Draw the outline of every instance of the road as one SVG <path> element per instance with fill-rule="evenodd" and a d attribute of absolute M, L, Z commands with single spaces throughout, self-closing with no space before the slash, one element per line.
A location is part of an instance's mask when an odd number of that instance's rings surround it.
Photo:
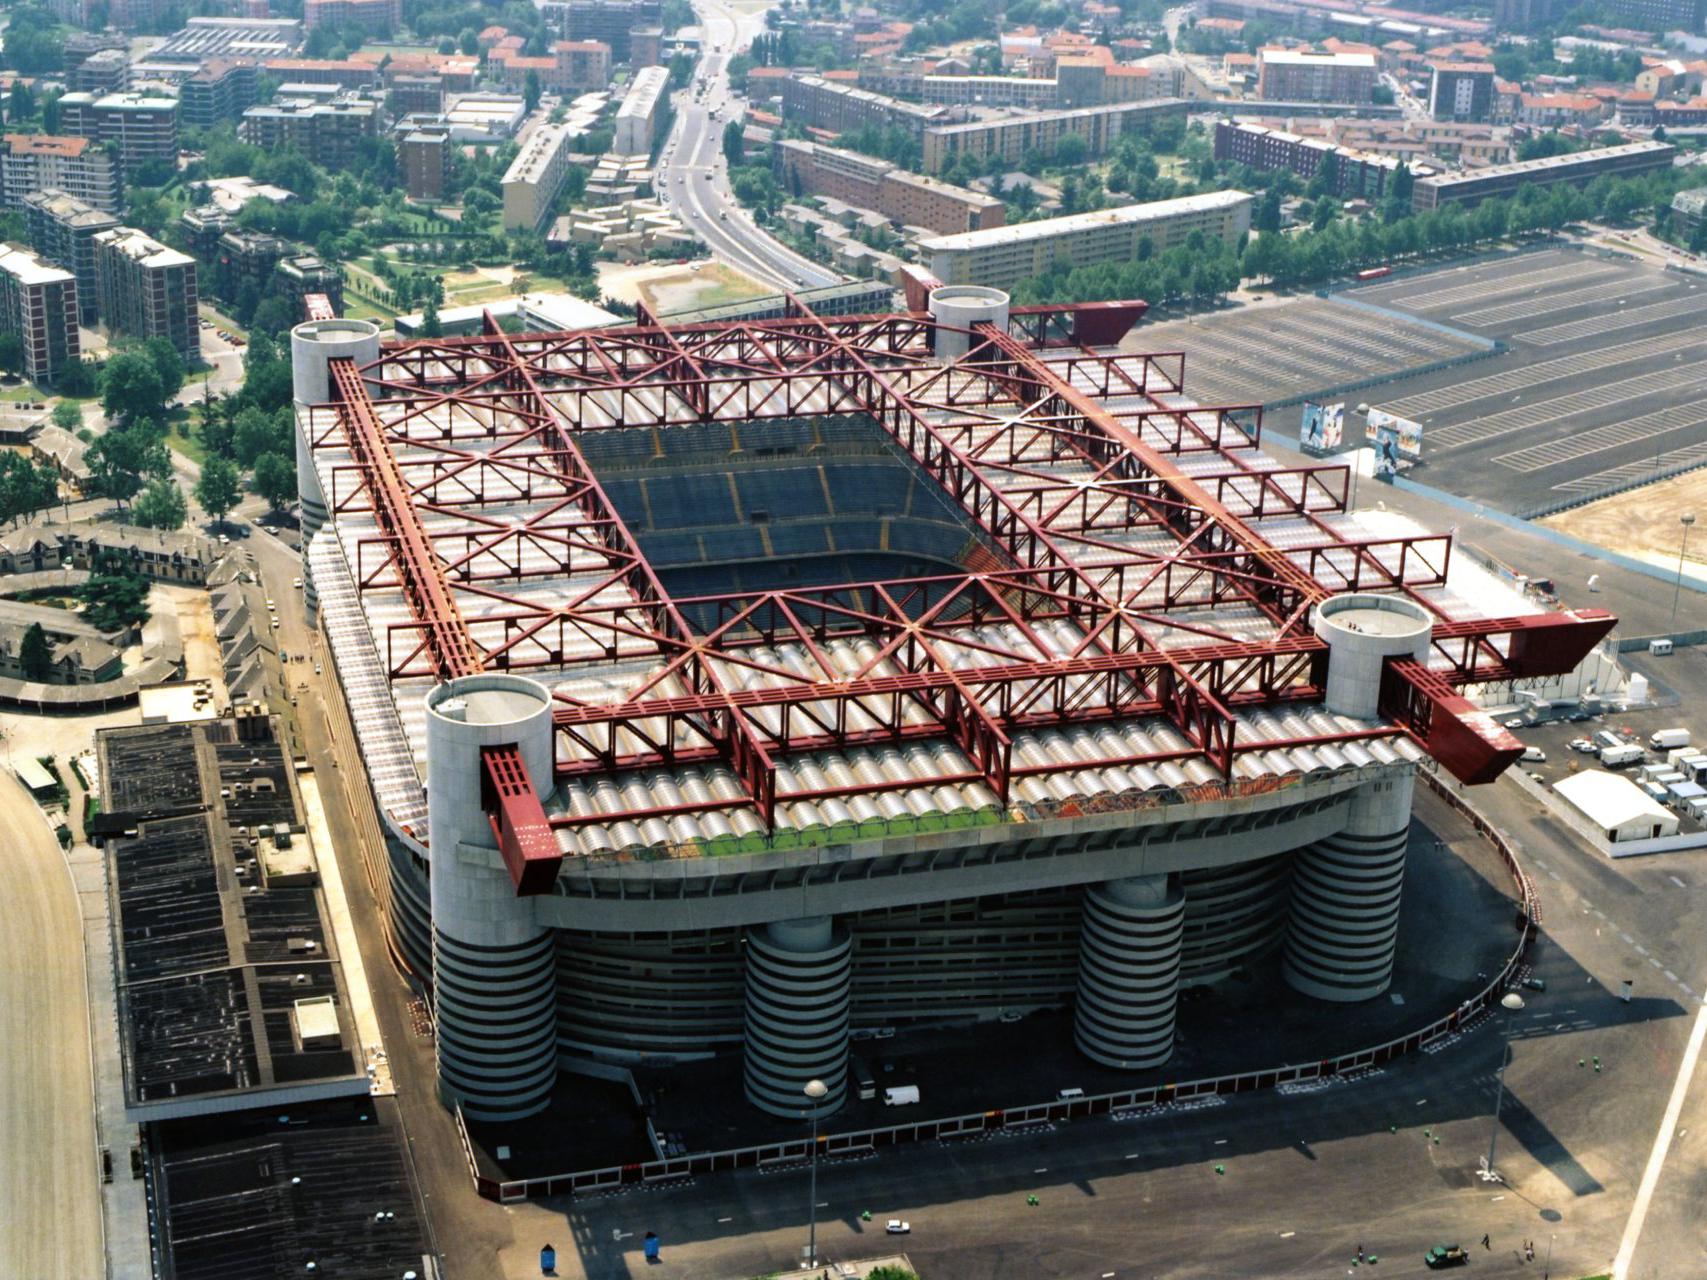
<path fill-rule="evenodd" d="M 4 872 L 5 927 L 0 929 L 0 1118 L 0 1255 L 6 1274 L 38 1280 L 81 1280 L 105 1273 L 92 1092 L 88 1014 L 79 904 L 60 851 L 35 805 L 7 768 L 0 775 L 0 822 L 8 833 L 0 866 Z"/>
<path fill-rule="evenodd" d="M 764 29 L 764 7 L 700 0 L 695 7 L 704 32 L 703 53 L 690 86 L 677 97 L 675 123 L 657 169 L 660 188 L 669 207 L 709 248 L 713 256 L 750 276 L 781 289 L 828 285 L 842 277 L 798 254 L 755 225 L 729 191 L 721 134 L 734 104 L 728 81 L 727 66 L 730 56 L 749 45 Z"/>

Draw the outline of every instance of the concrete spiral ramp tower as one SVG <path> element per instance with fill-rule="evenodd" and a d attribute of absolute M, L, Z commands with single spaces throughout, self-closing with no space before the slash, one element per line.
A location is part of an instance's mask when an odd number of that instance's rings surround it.
<path fill-rule="evenodd" d="M 1111 881 L 1093 886 L 1086 892 L 1082 918 L 1080 968 L 1075 1008 L 1075 1042 L 1079 1050 L 1098 1063 L 1119 1069 L 1142 1069 L 1160 1065 L 1172 1056 L 1186 899 L 1178 883 L 1164 874 Z"/>
<path fill-rule="evenodd" d="M 747 934 L 744 1090 L 750 1103 L 775 1116 L 800 1117 L 809 1109 L 804 1087 L 816 1078 L 828 1088 L 817 1109 L 820 1116 L 835 1113 L 846 1100 L 852 960 L 851 937 L 828 916 L 770 923 Z"/>
<path fill-rule="evenodd" d="M 1395 957 L 1414 773 L 1364 783 L 1351 796 L 1347 823 L 1339 833 L 1300 850 L 1295 859 L 1284 973 L 1289 985 L 1302 993 L 1328 1001 L 1353 1002 L 1380 996 L 1389 986 Z M 1314 632 L 1330 644 L 1326 706 L 1330 712 L 1368 722 L 1377 718 L 1382 670 L 1388 658 L 1428 658 L 1432 619 L 1422 607 L 1401 597 L 1354 594 L 1329 599 L 1317 607 Z"/>

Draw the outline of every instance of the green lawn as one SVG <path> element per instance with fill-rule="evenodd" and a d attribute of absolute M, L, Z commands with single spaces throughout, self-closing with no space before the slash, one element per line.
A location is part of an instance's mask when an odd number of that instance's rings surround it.
<path fill-rule="evenodd" d="M 189 429 L 188 422 L 171 422 L 165 440 L 169 449 L 189 459 L 199 465 L 205 463 L 207 456 L 206 448 L 200 440 L 186 433 Z"/>

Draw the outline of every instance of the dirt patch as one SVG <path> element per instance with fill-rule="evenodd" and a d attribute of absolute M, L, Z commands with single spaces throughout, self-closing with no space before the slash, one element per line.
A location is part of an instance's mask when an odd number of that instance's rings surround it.
<path fill-rule="evenodd" d="M 1688 513 L 1707 518 L 1707 467 L 1541 519 L 1542 525 L 1659 566 L 1676 569 L 1683 530 L 1679 517 Z M 1707 519 L 1689 530 L 1687 561 L 1696 568 L 1707 567 Z"/>
<path fill-rule="evenodd" d="M 668 263 L 611 269 L 600 271 L 600 287 L 605 294 L 625 302 L 643 302 L 656 312 L 667 312 L 711 307 L 762 296 L 775 291 L 723 264 L 706 260 L 687 264 Z"/>
<path fill-rule="evenodd" d="M 223 681 L 223 671 L 210 600 L 205 590 L 200 588 L 161 587 L 156 589 L 166 593 L 176 612 L 185 661 L 185 678 L 189 680 L 208 679 Z"/>

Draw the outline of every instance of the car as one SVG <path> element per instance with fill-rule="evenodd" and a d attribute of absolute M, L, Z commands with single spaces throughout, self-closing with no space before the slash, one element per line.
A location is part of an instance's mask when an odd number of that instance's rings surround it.
<path fill-rule="evenodd" d="M 899 1235 L 910 1234 L 910 1222 L 900 1219 L 889 1219 L 886 1224 L 886 1233 L 892 1235 Z"/>
<path fill-rule="evenodd" d="M 1503 722 L 1505 728 L 1514 729 L 1526 727 L 1526 722 L 1520 718 L 1511 718 Z"/>
<path fill-rule="evenodd" d="M 1568 744 L 1569 749 L 1581 753 L 1598 753 L 1598 748 L 1591 740 L 1581 738 L 1571 740 Z"/>
<path fill-rule="evenodd" d="M 302 589 L 304 586 L 303 578 L 299 577 L 293 578 L 293 587 L 296 589 Z"/>
<path fill-rule="evenodd" d="M 274 630 L 280 628 L 281 624 L 280 620 L 275 615 L 271 620 L 271 626 Z"/>
<path fill-rule="evenodd" d="M 722 221 L 727 221 L 729 216 L 728 210 L 723 210 L 719 212 L 719 219 Z"/>
<path fill-rule="evenodd" d="M 1462 1247 L 1456 1244 L 1449 1245 L 1437 1244 L 1426 1253 L 1424 1259 L 1426 1267 L 1436 1270 L 1451 1267 L 1468 1265 L 1468 1255 Z"/>
<path fill-rule="evenodd" d="M 999 1016 L 999 1022 L 1006 1024 L 1010 1024 L 1020 1022 L 1024 1016 L 1019 1010 L 1004 1010 Z"/>
<path fill-rule="evenodd" d="M 1546 992 L 1546 984 L 1544 980 L 1537 977 L 1531 976 L 1523 980 L 1522 985 L 1527 989 L 1538 992 Z"/>

